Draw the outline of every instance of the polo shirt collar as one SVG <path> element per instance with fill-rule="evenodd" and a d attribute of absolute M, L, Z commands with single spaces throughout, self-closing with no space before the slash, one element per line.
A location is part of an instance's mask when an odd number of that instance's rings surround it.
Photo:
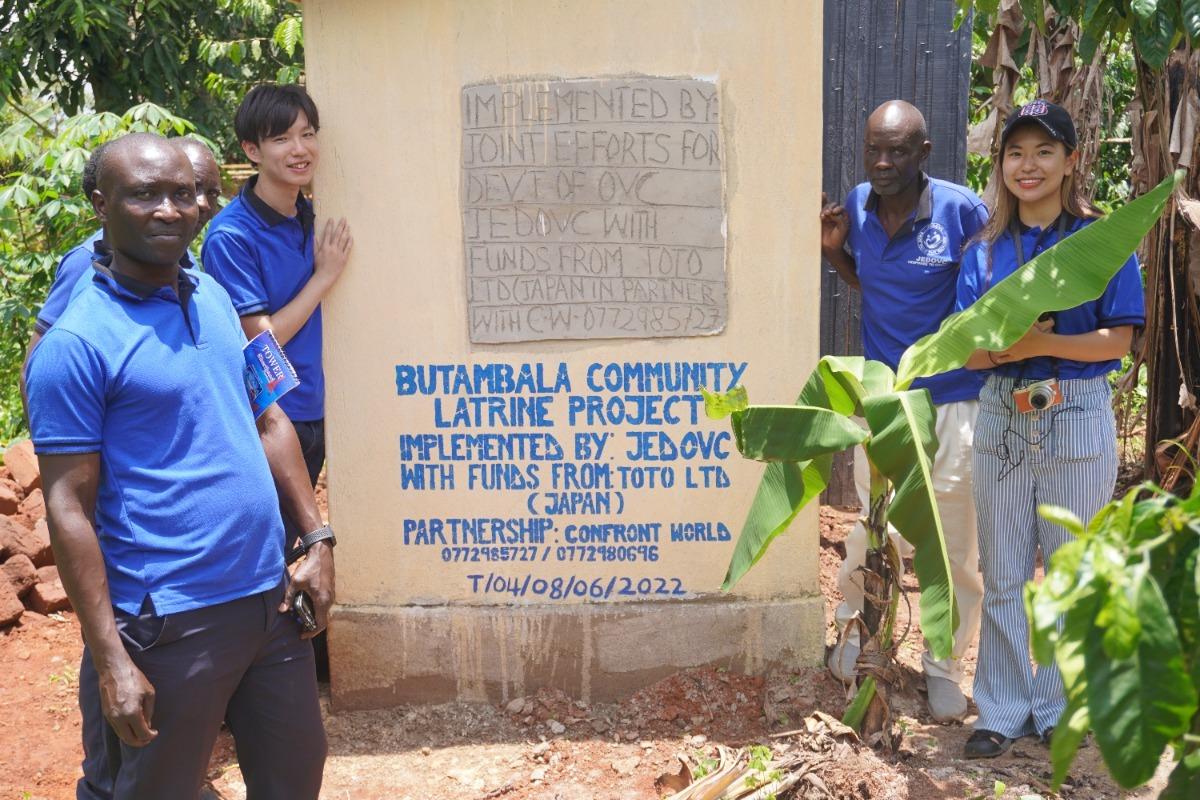
<path fill-rule="evenodd" d="M 916 207 L 913 222 L 932 219 L 932 192 L 933 186 L 927 175 L 922 171 L 918 178 L 922 187 Z M 868 193 L 864 206 L 865 210 L 876 212 L 879 201 L 879 196 L 872 188 Z"/>
<path fill-rule="evenodd" d="M 1067 232 L 1074 232 L 1077 228 L 1082 218 L 1077 217 L 1064 209 L 1061 213 L 1059 218 L 1056 218 L 1047 228 L 1053 230 L 1057 229 L 1061 217 L 1065 216 L 1065 225 L 1064 230 Z M 1019 216 L 1016 219 L 1018 228 L 1022 235 L 1034 232 L 1041 232 L 1045 229 L 1027 225 L 1021 222 Z"/>
<path fill-rule="evenodd" d="M 260 198 L 253 190 L 257 182 L 259 175 L 255 174 L 242 186 L 241 194 L 244 200 L 257 215 L 271 228 L 292 219 L 281 214 Z M 315 217 L 312 206 L 302 193 L 298 191 L 296 201 L 296 218 L 300 222 L 302 229 L 306 234 L 312 231 Z"/>
<path fill-rule="evenodd" d="M 165 290 L 170 292 L 172 299 L 176 298 L 175 293 L 170 291 L 169 287 L 162 287 L 143 282 L 121 273 L 111 270 L 112 254 L 106 247 L 103 254 L 97 249 L 97 258 L 93 260 L 94 275 L 93 280 L 105 284 L 116 293 L 131 299 L 143 301 Z M 185 268 L 181 268 L 180 273 L 178 301 L 182 304 L 193 294 L 198 285 L 198 280 Z"/>

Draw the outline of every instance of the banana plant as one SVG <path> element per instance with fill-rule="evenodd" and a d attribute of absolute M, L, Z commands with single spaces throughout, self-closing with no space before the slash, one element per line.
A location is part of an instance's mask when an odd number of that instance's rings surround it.
<path fill-rule="evenodd" d="M 730 418 L 738 449 L 745 458 L 768 462 L 733 552 L 722 588 L 728 592 L 765 553 L 774 539 L 785 532 L 797 514 L 828 486 L 833 455 L 861 443 L 871 467 L 871 507 L 863 511 L 870 544 L 865 577 L 869 583 L 863 616 L 871 641 L 863 647 L 890 654 L 895 602 L 899 592 L 898 560 L 886 534 L 889 524 L 914 546 L 913 567 L 920 584 L 920 626 L 934 659 L 950 655 L 958 616 L 945 540 L 930 475 L 938 444 L 934 429 L 936 414 L 927 389 L 910 389 L 913 380 L 961 368 L 976 349 L 1003 351 L 1022 337 L 1043 312 L 1067 309 L 1098 298 L 1153 225 L 1184 173 L 1180 171 L 1150 192 L 1056 244 L 995 285 L 971 307 L 946 318 L 937 331 L 919 340 L 903 354 L 895 373 L 885 364 L 856 357 L 823 356 L 793 405 L 750 405 L 745 387 L 735 387 L 721 396 L 705 392 L 706 411 L 711 418 Z M 859 729 L 866 720 L 886 720 L 887 713 L 867 713 L 874 702 L 877 675 L 866 675 L 843 721 Z"/>

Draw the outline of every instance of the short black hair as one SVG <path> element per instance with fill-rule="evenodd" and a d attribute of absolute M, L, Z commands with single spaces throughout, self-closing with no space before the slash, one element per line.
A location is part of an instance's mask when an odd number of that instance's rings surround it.
<path fill-rule="evenodd" d="M 81 186 L 84 199 L 90 202 L 92 195 L 98 187 L 98 171 L 103 152 L 109 143 L 105 142 L 95 148 L 85 163 L 81 178 Z"/>
<path fill-rule="evenodd" d="M 239 106 L 235 115 L 234 128 L 239 141 L 246 141 L 258 144 L 265 139 L 285 133 L 296 120 L 300 112 L 304 113 L 314 130 L 319 130 L 319 120 L 316 105 L 303 86 L 296 84 L 262 84 L 250 89 Z"/>

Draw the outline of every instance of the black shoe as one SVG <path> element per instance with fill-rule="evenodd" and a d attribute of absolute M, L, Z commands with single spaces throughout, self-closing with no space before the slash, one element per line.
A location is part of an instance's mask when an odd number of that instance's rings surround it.
<path fill-rule="evenodd" d="M 969 737 L 964 748 L 964 756 L 969 759 L 990 758 L 998 757 L 1008 751 L 1015 740 L 1004 736 L 996 732 L 983 729 L 976 729 Z"/>

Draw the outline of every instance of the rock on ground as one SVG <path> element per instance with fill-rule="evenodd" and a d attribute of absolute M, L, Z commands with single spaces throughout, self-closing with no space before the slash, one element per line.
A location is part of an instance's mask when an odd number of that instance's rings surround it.
<path fill-rule="evenodd" d="M 25 611 L 23 604 L 12 586 L 6 581 L 1 581 L 0 586 L 0 627 L 4 627 L 17 622 Z"/>
<path fill-rule="evenodd" d="M 26 494 L 41 486 L 41 478 L 37 458 L 31 441 L 24 440 L 9 447 L 4 454 L 4 462 L 16 482 Z"/>
<path fill-rule="evenodd" d="M 27 555 L 19 554 L 10 558 L 0 566 L 0 572 L 19 597 L 26 595 L 38 582 L 37 569 Z"/>
<path fill-rule="evenodd" d="M 26 599 L 31 610 L 44 614 L 70 609 L 70 603 L 63 586 L 59 580 L 51 583 L 39 583 L 32 590 Z"/>
<path fill-rule="evenodd" d="M 17 512 L 20 504 L 20 499 L 17 493 L 14 489 L 7 485 L 0 483 L 0 515 L 10 515 Z"/>
<path fill-rule="evenodd" d="M 18 510 L 30 520 L 39 521 L 45 518 L 46 514 L 44 499 L 42 489 L 34 489 L 20 502 Z"/>
<path fill-rule="evenodd" d="M 53 559 L 48 530 L 44 520 L 38 522 L 32 530 L 7 517 L 0 517 L 0 553 L 10 557 L 17 555 L 25 555 L 37 566 L 45 566 L 53 563 Z"/>

